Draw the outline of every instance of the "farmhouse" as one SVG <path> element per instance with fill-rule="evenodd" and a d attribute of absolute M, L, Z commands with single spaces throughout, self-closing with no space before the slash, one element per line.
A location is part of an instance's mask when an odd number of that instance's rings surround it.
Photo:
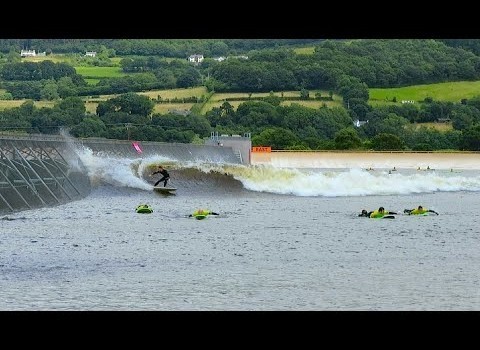
<path fill-rule="evenodd" d="M 86 51 L 85 56 L 88 57 L 96 57 L 97 52 L 93 51 Z"/>
<path fill-rule="evenodd" d="M 34 50 L 21 50 L 21 54 L 20 52 L 21 57 L 33 57 L 37 56 L 36 51 Z"/>
<path fill-rule="evenodd" d="M 188 57 L 189 62 L 191 62 L 195 64 L 199 64 L 204 60 L 204 56 L 200 54 L 193 54 Z"/>
<path fill-rule="evenodd" d="M 353 122 L 354 126 L 358 128 L 359 127 L 369 122 L 367 121 L 369 120 L 363 121 L 361 121 L 357 119 L 358 120 L 356 120 Z"/>

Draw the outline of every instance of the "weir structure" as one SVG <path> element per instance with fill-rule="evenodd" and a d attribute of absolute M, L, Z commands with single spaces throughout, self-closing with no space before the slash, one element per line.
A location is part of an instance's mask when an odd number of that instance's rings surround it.
<path fill-rule="evenodd" d="M 84 197 L 89 194 L 91 188 L 86 171 L 70 143 L 66 142 L 64 138 L 37 135 L 33 136 L 0 136 L 0 213 L 17 211 L 61 204 Z"/>
<path fill-rule="evenodd" d="M 91 186 L 87 171 L 78 154 L 81 149 L 87 147 L 96 155 L 115 156 L 127 158 L 142 158 L 154 155 L 159 155 L 182 161 L 225 163 L 243 164 L 239 149 L 226 146 L 221 148 L 216 144 L 208 144 L 202 145 L 192 144 L 115 140 L 98 138 L 78 139 L 57 135 L 8 135 L 2 134 L 0 138 L 0 214 L 10 213 L 25 210 L 58 205 L 86 197 L 91 191 Z"/>

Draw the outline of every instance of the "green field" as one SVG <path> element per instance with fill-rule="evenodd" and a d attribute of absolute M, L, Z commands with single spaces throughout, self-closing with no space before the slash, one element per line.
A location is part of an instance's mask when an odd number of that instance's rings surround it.
<path fill-rule="evenodd" d="M 249 93 L 215 93 L 204 106 L 201 111 L 201 115 L 215 107 L 220 107 L 224 103 L 226 98 L 244 98 L 244 101 L 228 101 L 233 107 L 235 109 L 242 103 L 248 101 L 249 97 Z M 338 106 L 342 106 L 342 97 L 334 94 L 333 97 L 333 101 L 324 101 L 318 100 L 303 101 L 299 100 L 295 101 L 282 101 L 281 106 L 287 106 L 293 103 L 299 104 L 311 108 L 319 108 L 325 103 L 329 107 Z M 300 97 L 300 91 L 284 91 L 282 96 L 289 97 Z M 265 97 L 270 95 L 270 93 L 252 93 L 251 97 L 253 100 L 257 97 Z M 328 96 L 328 91 L 314 91 L 316 90 L 310 92 L 310 96 L 315 96 L 315 93 L 320 92 L 324 96 Z M 283 92 L 277 92 L 272 95 L 281 97 Z"/>
<path fill-rule="evenodd" d="M 420 123 L 408 124 L 407 127 L 412 128 L 410 129 L 416 130 L 422 127 L 430 128 L 431 129 L 435 129 L 442 132 L 453 130 L 453 127 L 451 123 L 436 123 L 433 122 L 429 123 Z"/>
<path fill-rule="evenodd" d="M 96 85 L 100 80 L 101 79 L 93 78 L 84 78 L 85 82 L 89 85 Z"/>
<path fill-rule="evenodd" d="M 171 103 L 167 104 L 155 104 L 153 113 L 166 114 L 171 110 L 191 110 L 194 104 L 192 103 Z"/>
<path fill-rule="evenodd" d="M 153 99 L 156 99 L 159 95 L 163 99 L 181 98 L 196 97 L 200 97 L 203 95 L 207 94 L 207 89 L 204 87 L 195 87 L 193 88 L 178 89 L 158 90 L 153 90 L 144 92 L 140 92 L 139 94 L 148 96 Z"/>
<path fill-rule="evenodd" d="M 21 99 L 23 100 L 0 100 L 0 110 L 10 109 L 11 108 L 18 107 L 28 100 L 25 99 Z M 53 101 L 34 101 L 34 103 L 35 107 L 40 108 L 45 107 L 52 108 L 55 102 Z"/>
<path fill-rule="evenodd" d="M 68 63 L 70 61 L 69 57 L 62 54 L 52 54 L 45 56 L 25 57 L 21 58 L 22 63 L 23 62 L 39 62 L 47 60 L 49 60 L 55 63 L 64 62 Z"/>
<path fill-rule="evenodd" d="M 147 96 L 154 100 L 160 96 L 163 100 L 168 99 L 206 96 L 208 93 L 206 87 L 197 87 L 193 88 L 179 89 L 155 90 L 137 93 Z M 229 101 L 235 110 L 240 104 L 249 100 L 249 93 L 218 93 L 213 95 L 210 99 L 204 106 L 201 112 L 203 114 L 215 107 L 220 107 L 224 102 L 226 98 L 244 98 L 240 101 Z M 338 95 L 333 95 L 333 101 L 320 101 L 316 100 L 302 101 L 282 101 L 281 106 L 288 106 L 292 104 L 297 104 L 311 108 L 318 108 L 325 104 L 329 107 L 342 106 L 342 98 Z M 193 103 L 156 103 L 154 109 L 154 113 L 166 114 L 170 109 L 185 109 L 189 110 L 193 107 Z M 99 102 L 116 97 L 117 95 L 102 95 L 92 98 L 84 98 L 86 109 L 88 112 L 95 113 Z M 0 110 L 19 106 L 26 100 L 13 100 L 11 101 L 0 101 Z M 53 101 L 35 101 L 36 107 L 52 107 L 54 103 Z M 284 91 L 282 96 L 299 96 L 299 91 Z M 270 93 L 252 93 L 250 97 L 253 99 L 256 97 L 265 97 L 270 95 Z M 99 81 L 94 79 L 90 78 L 86 80 L 90 83 Z M 322 96 L 327 96 L 329 92 L 321 91 Z M 277 92 L 273 94 L 280 97 L 283 93 Z M 317 91 L 310 91 L 310 95 L 314 96 Z M 114 67 L 97 67 L 100 68 L 116 68 Z M 96 67 L 81 67 L 84 68 L 98 68 Z"/>
<path fill-rule="evenodd" d="M 196 87 L 194 88 L 159 90 L 154 90 L 143 92 L 138 92 L 138 94 L 147 96 L 154 100 L 159 96 L 163 99 L 183 98 L 194 97 L 200 97 L 208 93 L 205 87 Z M 159 103 L 154 105 L 154 113 L 166 114 L 171 109 L 185 109 L 190 110 L 194 104 L 191 103 Z M 99 102 L 116 97 L 117 95 L 101 95 L 93 99 L 85 99 L 86 103 L 85 105 L 88 112 L 95 113 Z"/>
<path fill-rule="evenodd" d="M 310 55 L 314 54 L 315 51 L 315 47 L 302 47 L 300 48 L 295 48 L 294 51 L 296 54 L 303 55 Z"/>
<path fill-rule="evenodd" d="M 86 78 L 94 79 L 109 78 L 121 77 L 127 74 L 123 73 L 120 67 L 100 67 L 92 66 L 94 67 L 86 66 L 77 66 L 73 68 L 75 68 L 76 72 Z"/>
<path fill-rule="evenodd" d="M 109 59 L 111 60 L 110 61 L 116 65 L 120 66 L 120 61 L 125 57 L 113 57 Z"/>
<path fill-rule="evenodd" d="M 480 94 L 480 81 L 462 81 L 460 82 L 455 82 L 421 85 L 417 85 L 399 88 L 393 88 L 381 89 L 375 88 L 369 89 L 369 94 L 370 96 L 369 103 L 373 105 L 378 105 L 392 103 L 392 99 L 395 97 L 398 105 L 403 100 L 412 100 L 416 102 L 423 101 L 426 97 L 430 97 L 434 100 L 445 101 L 459 102 L 464 98 L 469 99 Z"/>

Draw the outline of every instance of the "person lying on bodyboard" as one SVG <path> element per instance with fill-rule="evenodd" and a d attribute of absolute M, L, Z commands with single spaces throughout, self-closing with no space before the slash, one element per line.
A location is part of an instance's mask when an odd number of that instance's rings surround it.
<path fill-rule="evenodd" d="M 439 215 L 438 213 L 432 210 L 421 207 L 423 206 L 418 206 L 418 208 L 414 209 L 405 209 L 404 212 L 405 214 L 412 215 L 419 215 L 424 214 L 429 212 Z"/>
<path fill-rule="evenodd" d="M 384 207 L 380 207 L 378 208 L 380 209 L 368 212 L 364 208 L 361 213 L 361 214 L 357 215 L 360 217 L 379 218 L 385 217 L 387 215 L 397 215 L 397 212 L 385 211 Z"/>

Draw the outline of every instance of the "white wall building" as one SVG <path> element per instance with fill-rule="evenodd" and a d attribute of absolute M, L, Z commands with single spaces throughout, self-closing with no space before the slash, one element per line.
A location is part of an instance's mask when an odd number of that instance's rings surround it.
<path fill-rule="evenodd" d="M 197 64 L 201 63 L 204 59 L 204 56 L 200 54 L 193 54 L 188 57 L 189 62 L 191 62 Z"/>
<path fill-rule="evenodd" d="M 33 57 L 37 56 L 36 51 L 34 50 L 21 50 L 21 54 L 20 52 L 21 57 Z"/>

